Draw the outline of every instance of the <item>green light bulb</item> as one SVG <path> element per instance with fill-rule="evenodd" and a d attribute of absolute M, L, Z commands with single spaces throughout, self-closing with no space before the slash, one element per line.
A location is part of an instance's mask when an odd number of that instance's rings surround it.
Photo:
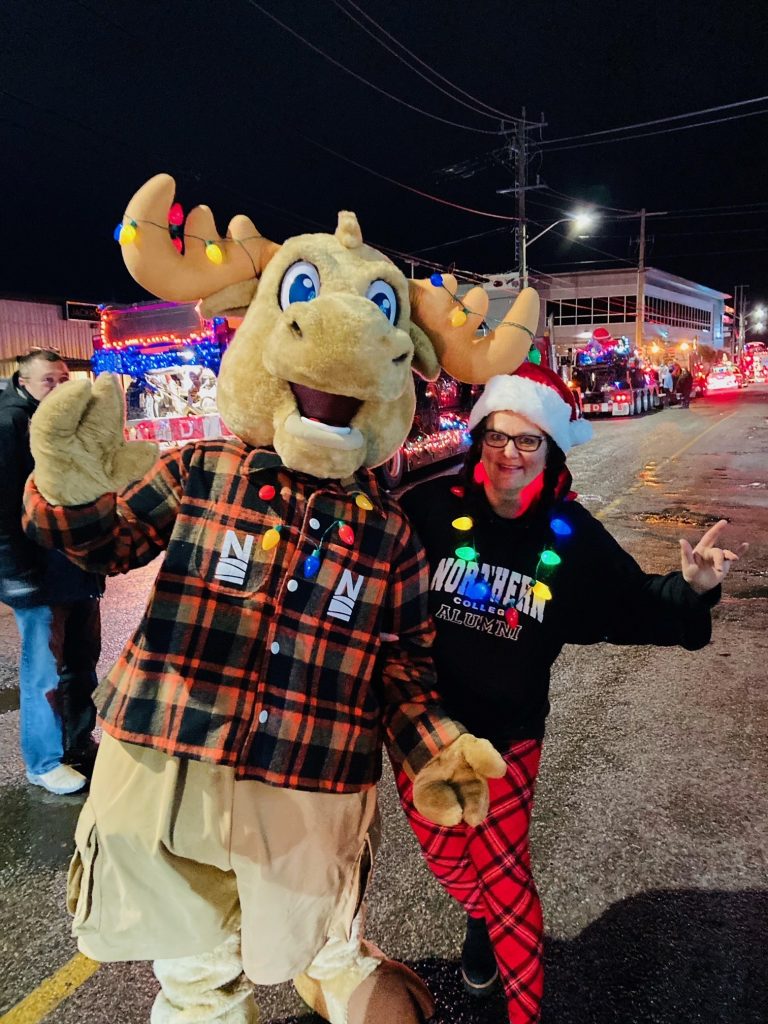
<path fill-rule="evenodd" d="M 477 552 L 471 545 L 464 545 L 457 548 L 455 551 L 456 556 L 461 559 L 467 561 L 474 561 L 477 557 Z"/>
<path fill-rule="evenodd" d="M 541 553 L 540 559 L 541 563 L 547 566 L 555 566 L 561 563 L 561 558 L 557 553 L 551 550 L 546 550 Z"/>

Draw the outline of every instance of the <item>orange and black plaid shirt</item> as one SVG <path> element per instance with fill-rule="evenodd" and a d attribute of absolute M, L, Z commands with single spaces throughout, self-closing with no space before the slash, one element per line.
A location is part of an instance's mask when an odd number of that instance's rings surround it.
<path fill-rule="evenodd" d="M 108 494 L 87 505 L 70 508 L 47 505 L 30 478 L 25 495 L 25 529 L 38 544 L 63 550 L 83 568 L 114 575 L 145 564 L 166 552 L 140 626 L 101 685 L 97 699 L 104 728 L 116 738 L 178 755 L 236 767 L 238 777 L 299 789 L 345 792 L 363 789 L 379 778 L 384 737 L 394 757 L 414 773 L 463 731 L 438 707 L 430 649 L 433 635 L 427 609 L 428 573 L 425 556 L 396 502 L 379 490 L 369 470 L 343 481 L 322 481 L 287 470 L 273 450 L 250 448 L 236 440 L 208 440 L 164 453 L 150 473 L 120 495 Z M 318 574 L 308 579 L 304 563 L 320 546 Z M 280 531 L 274 547 L 262 545 L 270 528 Z M 354 540 L 347 545 L 340 523 L 352 528 Z M 355 498 L 364 493 L 373 509 L 360 508 Z"/>

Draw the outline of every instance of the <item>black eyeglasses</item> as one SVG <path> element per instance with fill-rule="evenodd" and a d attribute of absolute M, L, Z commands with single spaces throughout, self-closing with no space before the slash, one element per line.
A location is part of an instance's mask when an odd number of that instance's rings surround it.
<path fill-rule="evenodd" d="M 519 452 L 534 452 L 538 450 L 545 439 L 543 435 L 526 434 L 512 435 L 496 430 L 485 430 L 483 434 L 483 443 L 492 448 L 501 449 L 506 447 L 511 441 Z"/>

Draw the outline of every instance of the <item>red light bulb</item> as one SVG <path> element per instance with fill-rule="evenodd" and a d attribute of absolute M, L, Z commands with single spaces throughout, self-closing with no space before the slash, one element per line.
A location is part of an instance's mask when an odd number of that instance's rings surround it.
<path fill-rule="evenodd" d="M 346 524 L 340 524 L 339 529 L 339 537 L 342 542 L 350 547 L 354 543 L 355 537 L 354 532 L 351 527 Z"/>
<path fill-rule="evenodd" d="M 178 202 L 174 202 L 170 208 L 168 214 L 168 220 L 171 225 L 178 226 L 182 225 L 184 221 L 184 212 L 182 207 Z"/>

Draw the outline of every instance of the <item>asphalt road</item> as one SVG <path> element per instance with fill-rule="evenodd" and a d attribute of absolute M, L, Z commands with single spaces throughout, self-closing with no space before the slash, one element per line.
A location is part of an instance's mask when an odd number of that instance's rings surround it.
<path fill-rule="evenodd" d="M 552 713 L 543 759 L 533 826 L 533 862 L 544 905 L 547 942 L 545 1024 L 764 1024 L 768 1019 L 768 882 L 768 757 L 768 638 L 768 388 L 753 387 L 738 395 L 713 397 L 644 418 L 596 423 L 596 441 L 573 453 L 570 462 L 581 498 L 648 571 L 666 571 L 679 563 L 677 537 L 695 538 L 720 516 L 732 520 L 729 538 L 752 540 L 752 551 L 732 572 L 715 618 L 713 643 L 699 653 L 601 646 L 565 649 L 554 671 Z M 55 798 L 25 784 L 18 748 L 17 640 L 12 618 L 0 610 L 0 898 L 4 968 L 0 977 L 0 1012 L 7 1011 L 53 975 L 66 997 L 44 1018 L 52 1024 L 136 1024 L 147 1021 L 156 987 L 148 964 L 105 965 L 80 986 L 67 965 L 75 953 L 62 897 L 80 797 Z M 385 837 L 370 893 L 368 932 L 387 952 L 411 963 L 430 983 L 438 999 L 438 1024 L 505 1022 L 502 1002 L 478 1003 L 461 993 L 457 965 L 463 918 L 422 865 L 387 776 L 381 786 Z M 110 663 L 139 617 L 152 568 L 109 583 L 104 609 L 104 666 Z M 315 1021 L 288 985 L 257 991 L 265 1024 L 308 1024 Z M 46 1010 L 42 1002 L 15 1018 L 15 1024 L 36 1024 Z"/>

